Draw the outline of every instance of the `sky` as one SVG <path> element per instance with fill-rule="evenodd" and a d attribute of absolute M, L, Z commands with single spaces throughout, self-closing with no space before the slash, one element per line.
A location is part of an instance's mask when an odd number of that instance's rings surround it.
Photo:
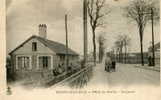
<path fill-rule="evenodd" d="M 47 24 L 47 38 L 51 40 L 60 42 L 65 44 L 65 31 L 64 18 L 65 14 L 68 14 L 68 27 L 69 43 L 69 47 L 71 48 L 80 54 L 83 54 L 83 21 L 82 14 L 83 0 L 7 0 L 6 5 L 7 3 L 7 25 L 6 29 L 7 31 L 6 35 L 7 45 L 7 53 L 14 49 L 15 48 L 28 38 L 33 35 L 38 35 L 38 25 L 41 24 Z M 106 51 L 109 51 L 114 45 L 114 43 L 116 39 L 119 34 L 127 34 L 131 39 L 131 44 L 129 48 L 129 52 L 140 52 L 139 37 L 138 30 L 136 24 L 125 17 L 123 8 L 127 6 L 131 0 L 118 0 L 117 2 L 113 0 L 106 0 L 106 2 L 109 6 L 111 13 L 107 15 L 104 19 L 107 23 L 105 28 L 99 28 L 96 32 L 96 36 L 97 36 L 102 33 L 106 34 L 105 35 L 106 41 Z M 144 51 L 147 51 L 147 49 L 150 45 L 151 37 L 151 24 L 148 24 L 145 30 L 144 35 L 144 42 L 143 40 Z M 88 24 L 88 52 L 91 52 L 93 50 L 92 43 L 92 36 L 91 29 L 89 23 Z M 160 33 L 159 24 L 154 25 L 155 39 L 155 43 L 159 42 L 160 40 Z"/>

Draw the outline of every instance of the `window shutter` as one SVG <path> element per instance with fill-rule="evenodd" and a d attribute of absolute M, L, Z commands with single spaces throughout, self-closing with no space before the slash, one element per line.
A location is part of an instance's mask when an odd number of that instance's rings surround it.
<path fill-rule="evenodd" d="M 29 70 L 33 69 L 32 68 L 32 57 L 29 57 Z"/>
<path fill-rule="evenodd" d="M 24 59 L 24 57 L 21 57 L 22 62 L 21 67 L 22 70 L 24 67 L 24 62 L 25 64 Z"/>
<path fill-rule="evenodd" d="M 19 60 L 17 56 L 16 59 L 16 67 L 15 65 L 16 69 L 17 70 L 18 70 L 19 62 Z"/>
<path fill-rule="evenodd" d="M 53 68 L 53 57 L 52 55 L 50 60 L 51 68 L 52 70 Z"/>
<path fill-rule="evenodd" d="M 40 64 L 40 57 L 37 57 L 37 65 L 36 63 L 37 67 L 37 70 L 39 70 Z"/>

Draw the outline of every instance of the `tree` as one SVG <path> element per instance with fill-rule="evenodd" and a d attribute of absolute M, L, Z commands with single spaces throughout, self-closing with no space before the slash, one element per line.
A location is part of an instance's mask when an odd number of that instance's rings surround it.
<path fill-rule="evenodd" d="M 141 54 L 141 58 L 142 66 L 144 66 L 144 62 L 143 51 L 143 40 L 144 30 L 148 21 L 150 20 L 150 16 L 151 15 L 147 14 L 151 12 L 151 8 L 154 8 L 154 2 L 151 2 L 147 0 L 133 0 L 125 9 L 126 13 L 126 17 L 130 18 L 134 21 L 135 21 L 137 25 L 139 30 L 140 44 Z"/>
<path fill-rule="evenodd" d="M 127 36 L 129 35 L 124 34 L 122 35 L 120 35 L 118 36 L 116 41 L 115 42 L 115 49 L 116 47 L 118 54 L 119 52 L 119 61 L 121 61 L 122 63 L 123 59 L 120 58 L 124 58 L 125 64 L 126 63 L 127 53 L 127 49 L 130 44 L 130 40 L 132 40 Z M 123 47 L 125 52 L 124 54 L 124 57 L 123 56 Z"/>
<path fill-rule="evenodd" d="M 98 38 L 99 50 L 99 63 L 101 63 L 103 58 L 104 52 L 105 47 L 103 46 L 105 46 L 104 43 L 106 39 L 105 40 L 104 34 L 99 34 Z"/>
<path fill-rule="evenodd" d="M 104 8 L 106 7 L 105 0 L 89 0 L 88 3 L 87 7 L 88 11 L 88 13 L 90 20 L 90 24 L 92 31 L 92 35 L 93 35 L 92 39 L 93 43 L 93 53 L 94 63 L 96 66 L 96 36 L 95 32 L 96 34 L 96 29 L 99 27 L 103 26 L 105 24 L 104 21 L 102 21 L 104 17 L 105 16 L 110 13 L 108 12 L 110 11 L 106 12 L 103 10 L 107 10 Z"/>
<path fill-rule="evenodd" d="M 117 49 L 118 54 L 119 52 L 118 57 L 119 62 L 122 62 L 122 57 L 123 45 L 124 47 L 123 43 L 123 39 L 121 35 L 120 34 L 117 38 L 117 40 L 115 42 L 115 46 Z"/>
<path fill-rule="evenodd" d="M 124 60 L 126 64 L 127 54 L 127 48 L 130 44 L 131 39 L 127 36 L 129 35 L 124 35 L 122 36 L 123 40 L 122 38 L 123 42 L 123 44 L 125 51 L 125 53 Z"/>

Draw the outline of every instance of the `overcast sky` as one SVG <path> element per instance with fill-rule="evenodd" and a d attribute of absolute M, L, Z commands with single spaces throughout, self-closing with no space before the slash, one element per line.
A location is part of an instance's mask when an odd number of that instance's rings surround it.
<path fill-rule="evenodd" d="M 47 30 L 47 38 L 51 40 L 57 41 L 63 43 L 65 43 L 65 36 L 64 19 L 64 15 L 67 14 L 69 19 L 68 22 L 69 43 L 69 47 L 81 54 L 83 53 L 83 27 L 82 22 L 83 24 L 82 15 L 82 1 L 84 0 L 7 0 L 7 52 L 9 52 L 19 45 L 28 38 L 33 35 L 38 35 L 38 25 L 41 24 L 47 24 L 48 29 Z M 107 52 L 112 47 L 116 38 L 119 34 L 127 34 L 132 39 L 131 41 L 130 52 L 138 52 L 140 51 L 139 40 L 138 30 L 136 25 L 128 19 L 123 16 L 124 12 L 122 8 L 126 7 L 130 0 L 118 0 L 117 2 L 113 0 L 107 0 L 107 4 L 108 3 L 111 10 L 111 13 L 107 16 L 106 16 L 105 20 L 107 24 L 105 29 L 101 30 L 101 32 L 104 32 L 106 36 L 107 42 L 106 40 Z M 144 51 L 146 51 L 150 44 L 151 38 L 151 24 L 148 24 L 145 30 L 144 37 Z M 88 40 L 89 52 L 92 51 L 92 34 L 90 30 L 91 30 L 89 25 L 88 28 Z M 155 30 L 155 42 L 158 42 L 160 40 L 159 25 L 160 24 L 156 24 L 154 28 Z M 100 30 L 97 31 L 97 37 L 100 32 L 100 31 Z"/>

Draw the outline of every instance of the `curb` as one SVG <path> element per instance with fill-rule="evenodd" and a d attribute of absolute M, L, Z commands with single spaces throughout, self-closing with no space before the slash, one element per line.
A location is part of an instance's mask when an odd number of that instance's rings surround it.
<path fill-rule="evenodd" d="M 136 68 L 140 68 L 144 69 L 149 70 L 160 72 L 160 69 L 156 69 L 147 67 L 143 67 L 135 65 Z"/>

